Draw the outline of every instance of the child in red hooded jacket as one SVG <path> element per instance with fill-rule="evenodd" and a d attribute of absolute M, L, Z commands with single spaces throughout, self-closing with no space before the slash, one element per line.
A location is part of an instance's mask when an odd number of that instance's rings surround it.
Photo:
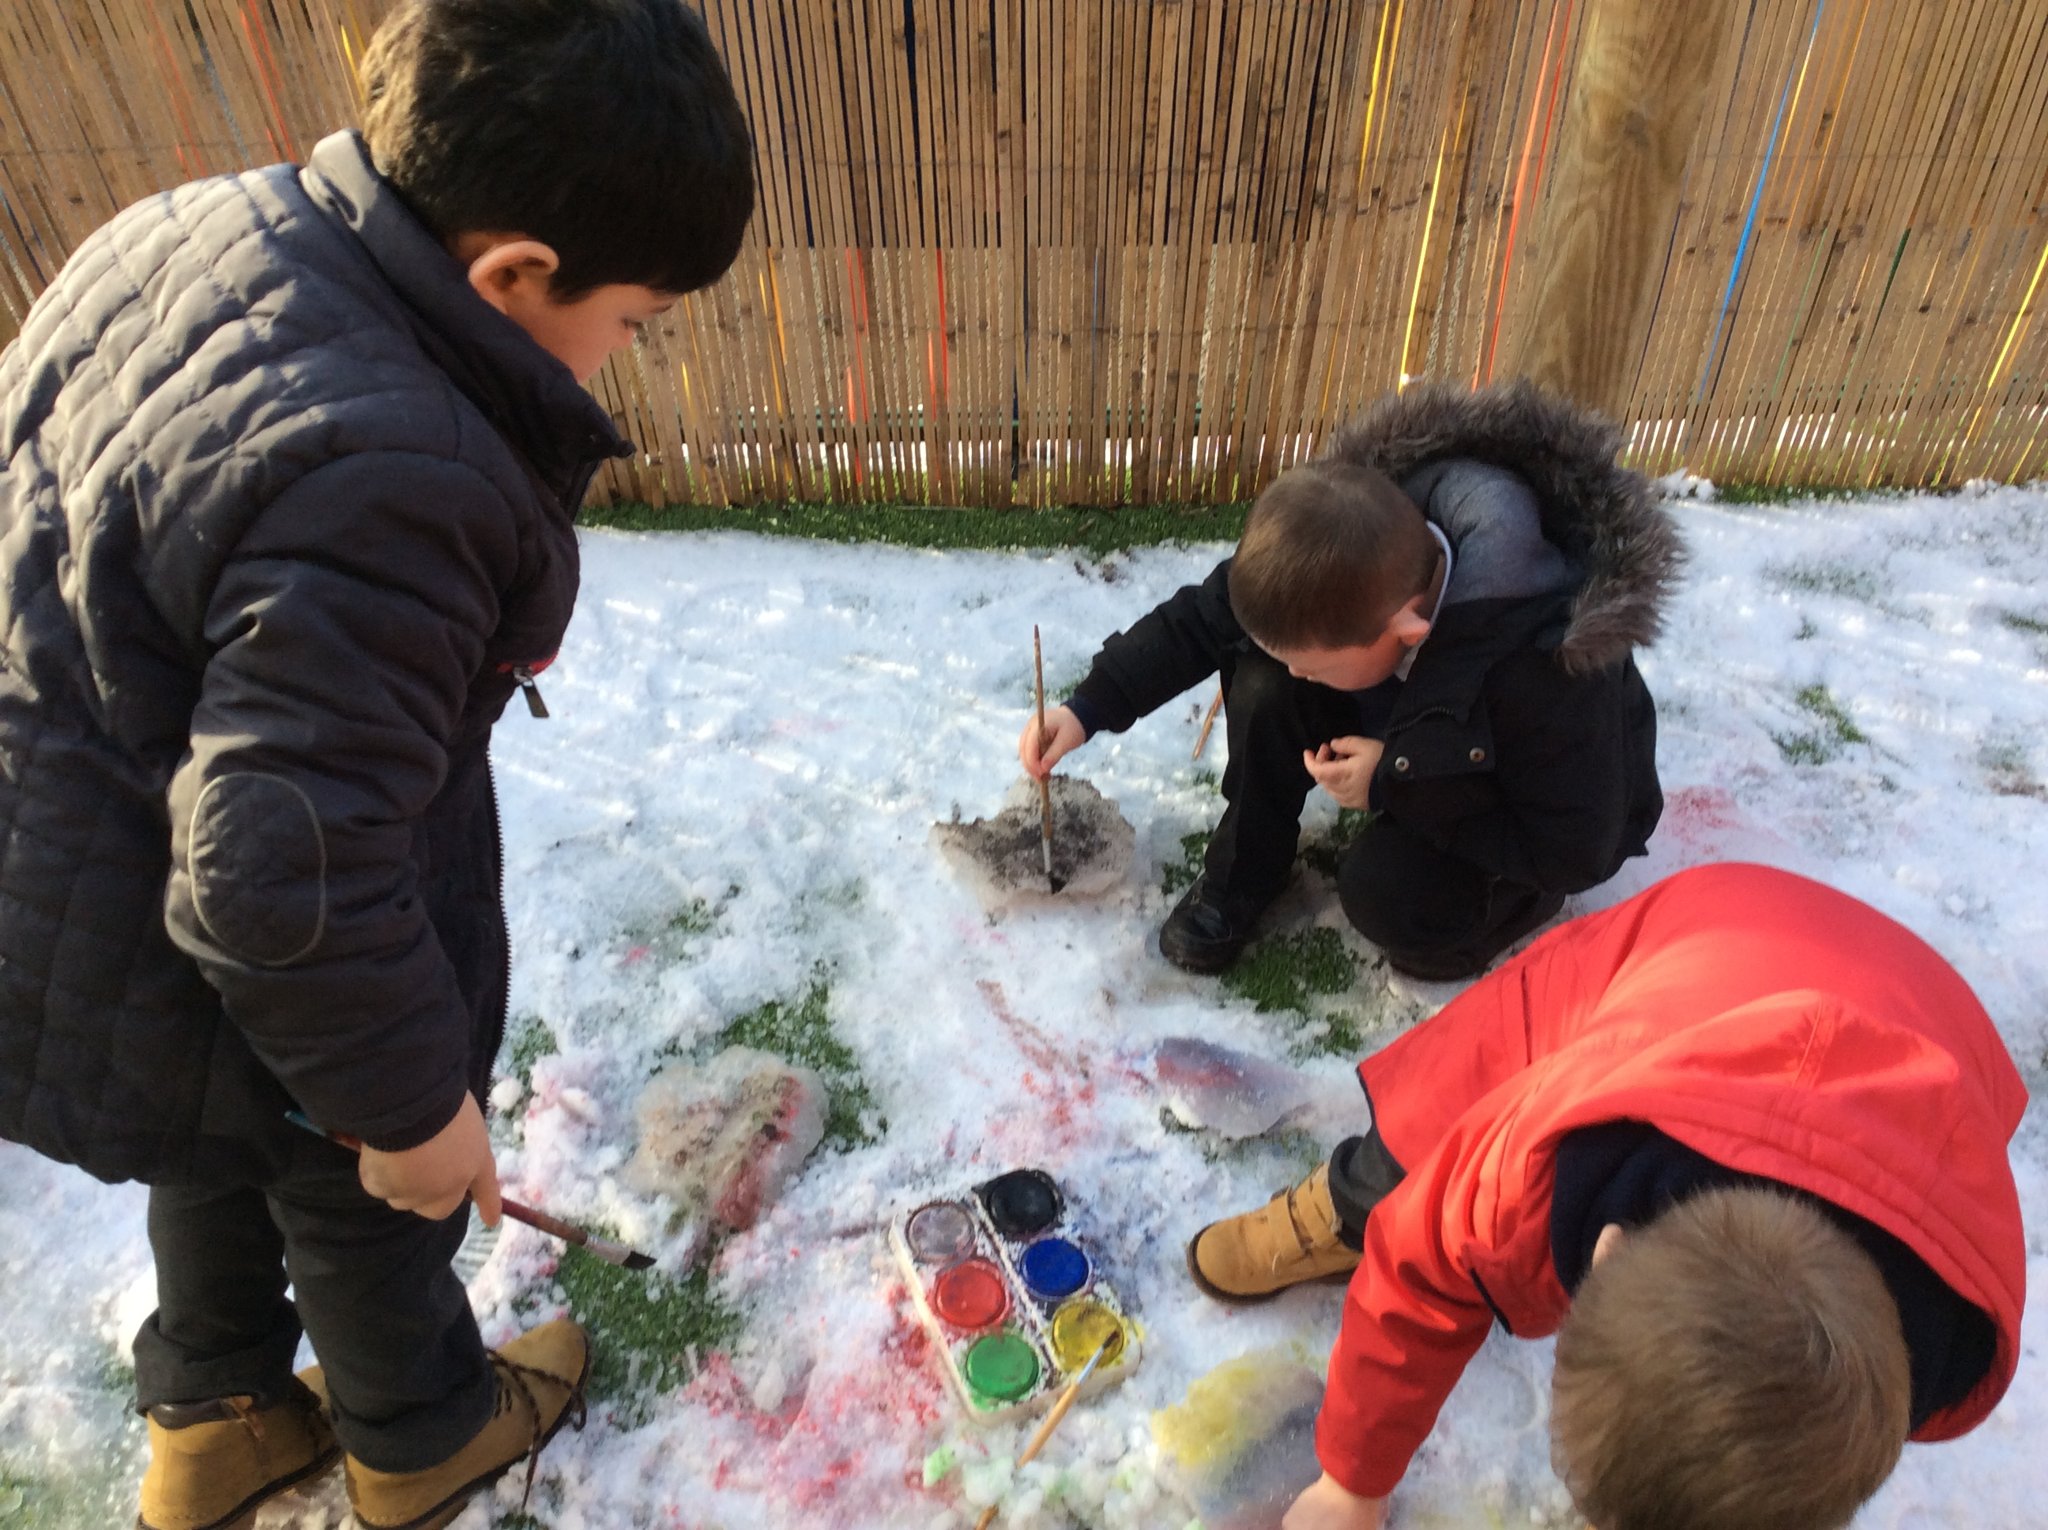
<path fill-rule="evenodd" d="M 1520 1336 L 1558 1335 L 1552 1422 L 1554 1460 L 1583 1513 L 1602 1530 L 1813 1530 L 1845 1524 L 1894 1467 L 1905 1441 L 1951 1439 L 1980 1423 L 2007 1389 L 2017 1362 L 2025 1273 L 2024 1233 L 2006 1151 L 2027 1095 L 1992 1022 L 1960 976 L 1915 935 L 1847 895 L 1769 867 L 1724 864 L 1684 871 L 1611 910 L 1567 924 L 1360 1066 L 1374 1124 L 1306 1182 L 1257 1211 L 1202 1229 L 1188 1249 L 1196 1281 L 1222 1300 L 1258 1300 L 1290 1285 L 1353 1270 L 1317 1436 L 1324 1477 L 1294 1503 L 1286 1530 L 1378 1530 L 1391 1492 L 1493 1322 Z"/>

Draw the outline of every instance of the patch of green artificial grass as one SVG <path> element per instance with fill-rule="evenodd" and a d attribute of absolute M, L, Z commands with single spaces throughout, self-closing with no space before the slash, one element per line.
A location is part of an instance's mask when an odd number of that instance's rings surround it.
<path fill-rule="evenodd" d="M 102 1358 L 95 1379 L 100 1390 L 126 1400 L 132 1400 L 136 1391 L 136 1374 L 132 1363 L 122 1355 L 110 1353 Z"/>
<path fill-rule="evenodd" d="M 1868 739 L 1823 684 L 1804 687 L 1794 698 L 1796 705 L 1820 725 L 1815 729 L 1803 732 L 1772 735 L 1784 758 L 1795 765 L 1820 765 L 1837 758 L 1850 745 L 1869 743 Z"/>
<path fill-rule="evenodd" d="M 1161 870 L 1161 891 L 1168 896 L 1176 898 L 1190 887 L 1202 871 L 1207 847 L 1211 837 L 1210 831 L 1204 830 L 1184 835 L 1180 841 L 1180 860 L 1163 863 Z"/>
<path fill-rule="evenodd" d="M 2001 624 L 2010 630 L 2032 636 L 2048 636 L 2048 620 L 2010 611 L 2000 611 L 1997 616 Z"/>
<path fill-rule="evenodd" d="M 1273 936 L 1256 944 L 1221 976 L 1224 990 L 1252 1001 L 1258 1012 L 1295 1017 L 1292 1049 L 1297 1056 L 1336 1055 L 1357 1057 L 1365 1048 L 1356 1019 L 1312 1002 L 1350 992 L 1356 981 L 1359 965 L 1336 930 L 1320 927 Z"/>
<path fill-rule="evenodd" d="M 1244 1164 L 1258 1158 L 1272 1156 L 1305 1172 L 1327 1157 L 1327 1150 L 1313 1134 L 1295 1127 L 1283 1127 L 1257 1136 L 1233 1139 L 1183 1122 L 1167 1108 L 1161 1107 L 1158 1117 L 1162 1129 L 1167 1136 L 1196 1138 L 1193 1145 L 1206 1163 Z"/>
<path fill-rule="evenodd" d="M 592 1333 L 591 1397 L 628 1403 L 673 1389 L 689 1378 L 692 1351 L 709 1352 L 728 1346 L 741 1332 L 745 1314 L 711 1284 L 707 1258 L 689 1276 L 677 1281 L 655 1271 L 634 1272 L 576 1253 L 566 1253 L 555 1274 L 572 1314 Z"/>
<path fill-rule="evenodd" d="M 1754 484 L 1716 484 L 1714 498 L 1717 503 L 1745 505 L 1784 505 L 1809 501 L 1832 501 L 1893 498 L 1901 497 L 1906 491 L 1894 488 L 1876 488 L 1853 485 L 1829 485 L 1809 486 Z"/>
<path fill-rule="evenodd" d="M 681 936 L 693 936 L 708 933 L 717 925 L 718 909 L 704 898 L 691 898 L 668 919 L 667 928 L 670 933 Z"/>
<path fill-rule="evenodd" d="M 1763 571 L 1764 579 L 1777 588 L 1830 595 L 1867 604 L 1876 604 L 1883 592 L 1878 576 L 1872 570 L 1839 563 L 1792 563 L 1769 565 Z"/>
<path fill-rule="evenodd" d="M 0 1465 L 0 1524 L 11 1530 L 87 1530 L 92 1527 L 133 1523 L 135 1482 L 130 1478 L 128 1458 L 124 1455 L 109 1463 L 110 1469 L 104 1477 L 97 1471 L 54 1480 L 11 1466 Z"/>
<path fill-rule="evenodd" d="M 826 1084 L 828 1103 L 823 1140 L 826 1145 L 847 1149 L 873 1144 L 888 1123 L 879 1119 L 874 1130 L 867 1124 L 874 1111 L 874 1099 L 853 1052 L 834 1033 L 829 1019 L 829 983 L 816 979 L 799 999 L 773 1000 L 735 1018 L 714 1038 L 707 1050 L 710 1054 L 729 1046 L 745 1046 L 768 1052 L 817 1072 Z"/>
<path fill-rule="evenodd" d="M 1304 842 L 1300 851 L 1301 860 L 1334 879 L 1343 854 L 1356 840 L 1373 818 L 1373 811 L 1341 808 L 1329 832 Z"/>
<path fill-rule="evenodd" d="M 1137 506 L 1095 509 L 1027 509 L 939 508 L 914 506 L 781 504 L 755 507 L 650 506 L 640 502 L 587 508 L 580 517 L 585 525 L 637 531 L 692 531 L 733 530 L 846 543 L 876 543 L 942 550 L 1061 548 L 1083 549 L 1099 555 L 1163 543 L 1229 542 L 1241 535 L 1248 506 Z"/>
<path fill-rule="evenodd" d="M 2007 796 L 2023 796 L 2048 801 L 2048 788 L 2034 778 L 2031 772 L 2028 751 L 2019 740 L 2008 738 L 1986 742 L 1979 750 L 1976 760 L 1986 773 L 1989 785 L 1996 794 Z"/>
<path fill-rule="evenodd" d="M 504 1070 L 518 1079 L 523 1089 L 530 1091 L 532 1070 L 538 1061 L 559 1051 L 559 1041 L 546 1023 L 537 1016 L 528 1014 L 518 1017 L 510 1027 L 502 1053 Z"/>

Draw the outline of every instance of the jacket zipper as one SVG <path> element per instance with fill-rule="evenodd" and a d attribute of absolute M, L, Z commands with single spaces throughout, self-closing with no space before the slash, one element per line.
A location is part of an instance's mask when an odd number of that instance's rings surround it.
<path fill-rule="evenodd" d="M 539 690 L 534 671 L 530 665 L 515 665 L 509 672 L 521 688 L 530 714 L 536 718 L 547 719 L 550 714 Z"/>
<path fill-rule="evenodd" d="M 496 875 L 497 887 L 496 912 L 500 927 L 504 963 L 500 1009 L 495 1035 L 490 1042 L 485 1099 L 478 1102 L 488 1118 L 490 1107 L 489 1095 L 496 1078 L 496 1063 L 509 1027 L 511 958 L 508 918 L 505 911 L 505 880 L 502 820 L 496 788 L 494 770 L 486 758 L 486 780 L 496 858 Z"/>

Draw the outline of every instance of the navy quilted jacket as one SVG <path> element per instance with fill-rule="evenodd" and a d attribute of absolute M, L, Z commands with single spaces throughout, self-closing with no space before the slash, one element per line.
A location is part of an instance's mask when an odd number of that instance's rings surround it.
<path fill-rule="evenodd" d="M 578 569 L 572 517 L 595 466 L 625 448 L 606 416 L 563 367 L 488 305 L 374 169 L 353 133 L 323 140 L 308 162 L 193 183 L 128 209 L 78 249 L 0 360 L 0 1133 L 108 1179 L 176 1180 L 260 1171 L 290 1149 L 287 1105 L 388 1150 L 424 1142 L 484 1083 L 503 1028 L 507 959 L 487 738 L 525 669 L 554 655 L 573 606 Z"/>

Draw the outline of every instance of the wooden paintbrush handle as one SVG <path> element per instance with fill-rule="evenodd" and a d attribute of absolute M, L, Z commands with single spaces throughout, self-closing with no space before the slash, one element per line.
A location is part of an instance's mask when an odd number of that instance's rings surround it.
<path fill-rule="evenodd" d="M 1018 1457 L 1015 1467 L 1020 1468 L 1032 1461 L 1045 1445 L 1054 1431 L 1076 1401 L 1087 1377 L 1085 1373 L 1069 1385 L 1055 1403 Z M 974 1530 L 986 1530 L 992 1523 L 999 1509 L 999 1504 L 990 1504 L 975 1522 Z"/>
<path fill-rule="evenodd" d="M 570 1243 L 581 1246 L 588 1243 L 588 1234 L 581 1228 L 548 1214 L 501 1195 L 500 1202 L 502 1212 L 505 1216 Z"/>
<path fill-rule="evenodd" d="M 1020 1467 L 1032 1461 L 1045 1445 L 1053 1432 L 1077 1400 L 1081 1387 L 1081 1382 L 1077 1381 L 1068 1386 L 1049 1412 L 1019 1457 L 1016 1465 Z"/>
<path fill-rule="evenodd" d="M 1034 689 L 1036 721 L 1040 737 L 1040 748 L 1044 747 L 1045 712 L 1041 638 L 1038 626 L 1034 624 L 1033 634 L 1034 656 Z"/>

